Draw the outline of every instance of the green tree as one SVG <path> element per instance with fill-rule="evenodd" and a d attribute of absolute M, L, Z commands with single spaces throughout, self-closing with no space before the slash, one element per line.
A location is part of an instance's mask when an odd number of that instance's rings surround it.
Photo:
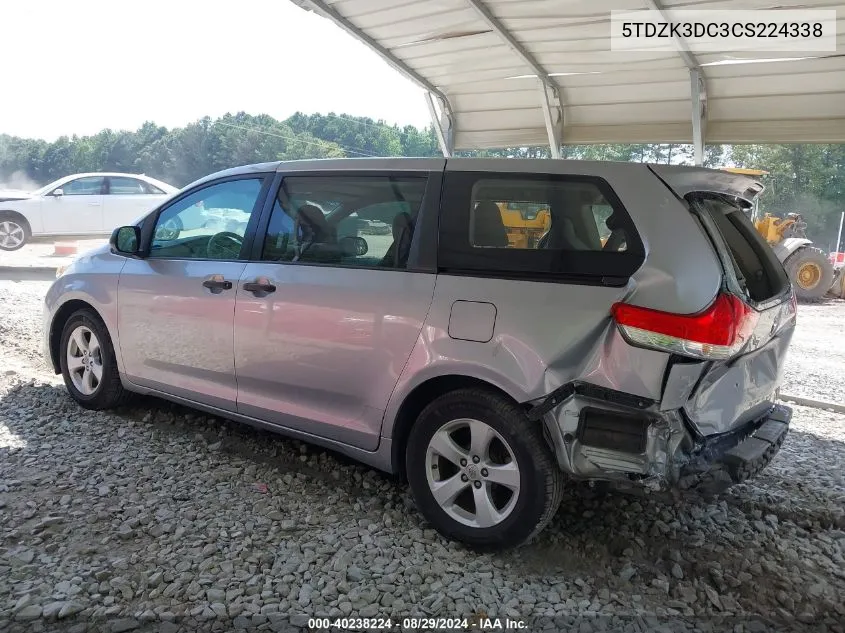
<path fill-rule="evenodd" d="M 104 130 L 91 136 L 63 136 L 51 142 L 0 135 L 0 182 L 43 184 L 67 174 L 91 171 L 142 172 L 180 186 L 215 171 L 238 165 L 268 161 L 351 156 L 441 156 L 433 128 L 401 127 L 378 120 L 344 114 L 295 114 L 282 122 L 267 115 L 253 115 L 241 112 L 214 119 L 206 117 L 180 128 L 168 129 L 147 121 L 135 131 Z M 705 148 L 704 165 L 714 167 L 732 164 L 769 170 L 761 203 L 763 210 L 780 215 L 795 211 L 802 213 L 807 221 L 809 236 L 823 246 L 833 245 L 840 212 L 845 208 L 845 145 L 748 145 L 736 146 L 710 145 Z M 563 145 L 562 157 L 566 159 L 693 164 L 692 146 L 685 144 L 601 144 L 597 145 Z M 456 152 L 457 156 L 531 158 L 549 158 L 548 146 L 533 146 Z"/>
<path fill-rule="evenodd" d="M 769 172 L 763 179 L 766 188 L 761 197 L 761 211 L 780 216 L 795 212 L 800 213 L 807 223 L 807 235 L 823 248 L 834 247 L 840 212 L 845 210 L 845 145 L 831 145 L 793 144 L 789 145 L 745 145 L 732 147 L 730 153 L 731 160 L 738 166 L 765 170 Z"/>

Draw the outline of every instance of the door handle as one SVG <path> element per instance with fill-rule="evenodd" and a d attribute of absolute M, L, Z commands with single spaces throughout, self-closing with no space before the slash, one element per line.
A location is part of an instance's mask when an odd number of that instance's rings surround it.
<path fill-rule="evenodd" d="M 269 282 L 269 280 L 262 278 L 260 278 L 254 282 L 249 282 L 242 284 L 242 288 L 246 291 L 257 294 L 268 294 L 276 291 L 276 286 Z"/>
<path fill-rule="evenodd" d="M 231 289 L 233 286 L 232 282 L 223 278 L 222 275 L 213 275 L 203 281 L 202 285 L 207 288 L 213 293 L 218 293 L 222 291 Z"/>

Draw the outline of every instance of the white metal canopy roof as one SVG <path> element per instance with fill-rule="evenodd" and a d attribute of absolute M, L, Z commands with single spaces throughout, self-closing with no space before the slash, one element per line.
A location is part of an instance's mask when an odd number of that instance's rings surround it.
<path fill-rule="evenodd" d="M 454 150 L 550 144 L 556 157 L 561 143 L 695 143 L 699 163 L 704 143 L 845 142 L 845 0 L 800 0 L 794 4 L 767 0 L 291 0 L 298 5 L 323 15 L 372 48 L 394 67 L 426 90 L 441 145 L 447 156 Z M 612 10 L 731 9 L 837 9 L 837 53 L 773 53 L 752 51 L 739 54 L 692 54 L 681 40 L 673 52 L 622 52 L 610 50 L 610 18 Z M 734 63 L 737 59 L 767 62 Z"/>

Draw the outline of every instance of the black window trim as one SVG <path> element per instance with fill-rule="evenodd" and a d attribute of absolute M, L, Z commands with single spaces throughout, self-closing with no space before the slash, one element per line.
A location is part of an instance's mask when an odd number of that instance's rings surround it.
<path fill-rule="evenodd" d="M 351 169 L 345 170 L 317 170 L 278 172 L 270 186 L 255 234 L 250 253 L 249 263 L 288 266 L 299 266 L 361 270 L 401 273 L 436 273 L 437 224 L 439 212 L 441 186 L 443 170 L 409 170 L 373 169 L 369 170 Z M 414 232 L 407 262 L 405 268 L 398 268 L 322 262 L 299 261 L 295 262 L 262 260 L 263 248 L 271 216 L 279 190 L 285 178 L 298 178 L 300 177 L 342 177 L 346 178 L 369 177 L 421 178 L 426 180 L 420 207 L 417 213 Z"/>
<path fill-rule="evenodd" d="M 141 258 L 158 260 L 179 261 L 236 262 L 248 261 L 247 254 L 251 252 L 261 212 L 266 205 L 267 194 L 273 180 L 273 172 L 250 172 L 202 182 L 196 186 L 182 192 L 175 198 L 167 200 L 166 204 L 159 207 L 145 217 L 141 224 Z M 260 180 L 261 184 L 257 198 L 250 215 L 239 257 L 232 259 L 200 259 L 189 257 L 150 257 L 150 249 L 155 226 L 160 215 L 167 209 L 200 190 L 213 186 L 238 180 Z"/>
<path fill-rule="evenodd" d="M 473 170 L 469 171 L 446 171 L 442 191 L 439 239 L 437 255 L 438 274 L 533 281 L 538 282 L 621 287 L 644 265 L 646 257 L 645 247 L 631 215 L 608 181 L 596 175 Z M 615 212 L 621 212 L 627 239 L 626 251 L 615 252 L 595 251 L 547 251 L 537 250 L 498 248 L 475 248 L 469 242 L 469 223 L 473 188 L 478 181 L 493 179 L 523 181 L 539 181 L 589 183 L 595 186 Z M 549 258 L 551 253 L 567 253 L 570 260 L 579 257 L 583 263 L 578 267 L 585 270 L 539 272 L 535 270 L 501 267 L 495 267 L 495 263 L 501 261 L 508 251 L 524 253 L 516 256 L 523 260 Z M 444 233 L 451 230 L 466 238 L 466 244 L 444 245 Z M 483 268 L 466 261 L 487 255 L 487 262 Z M 611 267 L 606 264 L 608 256 L 616 259 L 620 266 Z M 604 266 L 597 266 L 600 260 L 604 260 Z"/>

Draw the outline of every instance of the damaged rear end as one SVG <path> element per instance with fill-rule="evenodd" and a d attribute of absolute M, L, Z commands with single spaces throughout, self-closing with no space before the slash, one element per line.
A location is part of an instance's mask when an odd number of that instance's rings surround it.
<path fill-rule="evenodd" d="M 662 293 L 683 293 L 683 279 L 646 273 L 639 279 L 635 274 L 629 293 L 611 307 L 611 321 L 596 366 L 612 364 L 620 345 L 641 351 L 627 356 L 635 359 L 644 349 L 652 352 L 648 366 L 624 368 L 630 372 L 648 372 L 659 366 L 662 376 L 659 387 L 648 397 L 627 393 L 588 379 L 566 383 L 532 405 L 528 417 L 545 420 L 549 438 L 562 468 L 577 478 L 614 481 L 622 487 L 714 493 L 754 476 L 770 462 L 786 438 L 791 415 L 790 409 L 777 403 L 777 394 L 796 319 L 796 302 L 783 266 L 753 227 L 745 211 L 763 188 L 747 177 L 710 170 L 654 165 L 651 172 L 671 191 L 677 202 L 678 212 L 691 214 L 700 234 L 678 237 L 675 244 L 651 244 L 650 249 L 662 249 L 661 262 L 684 256 L 685 239 L 706 239 L 718 261 L 721 277 L 715 297 L 705 309 L 689 315 L 654 308 Z"/>

